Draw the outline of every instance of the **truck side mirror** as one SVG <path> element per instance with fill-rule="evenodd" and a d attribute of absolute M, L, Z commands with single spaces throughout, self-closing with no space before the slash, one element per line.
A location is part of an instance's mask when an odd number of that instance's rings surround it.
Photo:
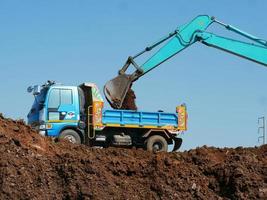
<path fill-rule="evenodd" d="M 27 89 L 27 92 L 30 93 L 33 91 L 33 87 L 31 86 L 30 85 Z"/>
<path fill-rule="evenodd" d="M 41 87 L 39 85 L 35 85 L 33 88 L 33 95 L 39 95 L 41 92 Z"/>

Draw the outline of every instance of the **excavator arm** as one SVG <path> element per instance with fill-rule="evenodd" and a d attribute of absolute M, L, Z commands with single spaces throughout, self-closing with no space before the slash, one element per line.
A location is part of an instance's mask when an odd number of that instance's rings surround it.
<path fill-rule="evenodd" d="M 219 49 L 250 60 L 263 65 L 267 67 L 267 41 L 256 37 L 230 25 L 228 25 L 218 21 L 213 17 L 205 15 L 200 15 L 188 23 L 180 27 L 157 42 L 147 47 L 142 51 L 133 57 L 129 57 L 125 64 L 119 72 L 118 76 L 106 83 L 104 89 L 104 93 L 111 106 L 114 108 L 121 108 L 123 102 L 127 92 L 131 87 L 133 82 L 137 80 L 137 79 L 183 50 L 196 42 L 200 42 L 205 45 Z M 205 31 L 213 23 L 223 26 L 228 30 L 237 33 L 239 36 L 243 36 L 253 42 L 250 43 L 220 36 Z M 167 41 L 169 41 L 164 45 L 151 57 L 143 64 L 140 66 L 136 63 L 135 59 L 146 52 L 151 50 L 163 43 Z M 130 74 L 125 73 L 131 65 L 137 69 L 134 72 Z"/>

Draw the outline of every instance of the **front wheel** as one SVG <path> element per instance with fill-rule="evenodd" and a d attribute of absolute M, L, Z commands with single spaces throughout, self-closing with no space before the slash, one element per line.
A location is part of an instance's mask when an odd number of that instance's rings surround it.
<path fill-rule="evenodd" d="M 75 131 L 71 129 L 67 129 L 67 130 L 62 131 L 59 137 L 59 138 L 66 139 L 70 142 L 76 144 L 81 144 L 81 139 L 78 133 Z"/>
<path fill-rule="evenodd" d="M 157 135 L 154 135 L 150 137 L 147 140 L 146 147 L 148 151 L 153 152 L 167 152 L 168 148 L 168 144 L 165 138 L 161 136 Z"/>

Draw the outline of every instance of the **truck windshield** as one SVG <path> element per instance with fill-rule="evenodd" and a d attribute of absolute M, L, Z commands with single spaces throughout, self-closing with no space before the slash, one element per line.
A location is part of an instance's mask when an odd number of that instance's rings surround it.
<path fill-rule="evenodd" d="M 32 106 L 31 112 L 38 111 L 42 109 L 44 104 L 47 92 L 47 88 L 43 88 L 40 93 L 40 94 L 35 96 L 35 98 L 34 102 Z"/>

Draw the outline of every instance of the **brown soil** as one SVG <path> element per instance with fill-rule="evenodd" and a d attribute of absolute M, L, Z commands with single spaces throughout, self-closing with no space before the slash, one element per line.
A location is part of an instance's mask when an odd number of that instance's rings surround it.
<path fill-rule="evenodd" d="M 227 148 L 222 149 L 206 146 L 185 152 L 173 153 L 163 153 L 153 154 L 142 150 L 113 148 L 105 149 L 90 148 L 82 145 L 74 145 L 65 141 L 56 142 L 49 138 L 42 137 L 22 122 L 4 118 L 0 116 L 0 199 L 184 199 L 267 199 L 267 145 L 257 148 L 244 148 L 240 147 L 235 149 Z"/>
<path fill-rule="evenodd" d="M 133 90 L 131 89 L 129 89 L 127 93 L 120 109 L 131 110 L 137 110 L 137 107 L 135 102 L 136 96 Z"/>

